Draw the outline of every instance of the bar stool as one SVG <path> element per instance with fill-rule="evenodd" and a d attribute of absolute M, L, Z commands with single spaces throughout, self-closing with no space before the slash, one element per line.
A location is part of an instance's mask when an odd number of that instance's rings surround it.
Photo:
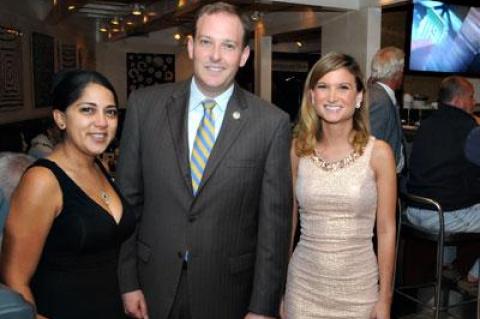
<path fill-rule="evenodd" d="M 423 240 L 436 243 L 436 251 L 435 274 L 434 281 L 413 285 L 396 284 L 394 291 L 397 295 L 401 296 L 432 311 L 434 319 L 439 319 L 440 312 L 446 312 L 451 308 L 473 303 L 477 301 L 478 297 L 468 298 L 452 305 L 442 303 L 441 298 L 442 289 L 447 288 L 443 284 L 443 252 L 445 246 L 454 246 L 460 243 L 480 241 L 480 233 L 451 233 L 445 232 L 444 217 L 444 213 L 440 204 L 436 201 L 432 199 L 416 195 L 405 193 L 401 193 L 399 197 L 399 207 L 397 229 L 397 237 L 396 258 L 398 259 L 400 240 L 404 238 Z M 439 217 L 439 229 L 438 234 L 409 222 L 404 213 L 407 207 L 414 204 L 419 204 L 437 213 Z M 420 288 L 427 288 L 432 286 L 434 293 L 434 300 L 433 304 L 429 304 L 418 298 L 415 293 Z M 457 290 L 456 286 L 450 285 L 450 289 Z M 460 291 L 461 295 L 466 295 Z"/>

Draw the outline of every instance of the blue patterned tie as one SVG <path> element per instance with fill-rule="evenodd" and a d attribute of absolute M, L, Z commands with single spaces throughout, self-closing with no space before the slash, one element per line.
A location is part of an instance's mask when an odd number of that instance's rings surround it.
<path fill-rule="evenodd" d="M 206 100 L 202 102 L 204 109 L 204 113 L 199 126 L 194 140 L 190 162 L 190 166 L 192 181 L 193 194 L 196 195 L 210 154 L 215 141 L 215 122 L 213 114 L 213 109 L 216 105 L 215 100 Z"/>

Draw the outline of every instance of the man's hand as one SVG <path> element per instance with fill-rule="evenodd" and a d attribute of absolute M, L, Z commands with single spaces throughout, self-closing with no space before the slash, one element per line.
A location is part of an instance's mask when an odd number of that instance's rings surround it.
<path fill-rule="evenodd" d="M 122 298 L 125 312 L 129 316 L 138 319 L 148 319 L 148 314 L 147 307 L 143 293 L 141 290 L 135 290 L 130 292 L 122 294 Z"/>
<path fill-rule="evenodd" d="M 276 319 L 273 317 L 266 316 L 255 314 L 250 312 L 248 313 L 247 314 L 244 319 Z"/>

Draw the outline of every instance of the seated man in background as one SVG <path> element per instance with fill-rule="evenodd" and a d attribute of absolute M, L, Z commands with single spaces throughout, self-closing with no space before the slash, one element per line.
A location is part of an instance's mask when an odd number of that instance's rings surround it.
<path fill-rule="evenodd" d="M 407 187 L 410 193 L 433 199 L 439 202 L 445 212 L 444 219 L 446 232 L 480 232 L 480 167 L 469 161 L 465 154 L 465 145 L 468 135 L 477 125 L 472 113 L 475 105 L 473 85 L 465 78 L 457 76 L 452 76 L 444 79 L 441 84 L 438 97 L 439 109 L 422 122 L 415 137 L 410 158 L 410 172 Z M 407 217 L 412 223 L 435 232 L 439 230 L 438 216 L 436 212 L 426 210 L 422 207 L 407 207 Z M 445 256 L 444 262 L 449 263 L 453 261 L 455 253 L 447 250 Z M 474 276 L 470 276 L 471 281 L 478 281 L 478 270 Z"/>

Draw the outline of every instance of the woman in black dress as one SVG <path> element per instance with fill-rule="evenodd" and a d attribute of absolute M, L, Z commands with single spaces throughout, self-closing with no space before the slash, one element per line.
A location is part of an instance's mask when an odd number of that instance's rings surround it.
<path fill-rule="evenodd" d="M 121 243 L 131 235 L 135 227 L 135 216 L 127 207 L 111 178 L 97 158 L 107 147 L 114 137 L 117 127 L 117 98 L 113 87 L 105 77 L 94 71 L 75 70 L 64 73 L 57 80 L 54 86 L 52 104 L 54 121 L 63 133 L 63 139 L 47 158 L 38 160 L 27 170 L 13 195 L 2 248 L 1 274 L 6 284 L 20 293 L 37 307 L 38 318 L 61 319 L 87 318 L 116 319 L 125 317 L 123 310 L 117 277 L 118 254 Z"/>

